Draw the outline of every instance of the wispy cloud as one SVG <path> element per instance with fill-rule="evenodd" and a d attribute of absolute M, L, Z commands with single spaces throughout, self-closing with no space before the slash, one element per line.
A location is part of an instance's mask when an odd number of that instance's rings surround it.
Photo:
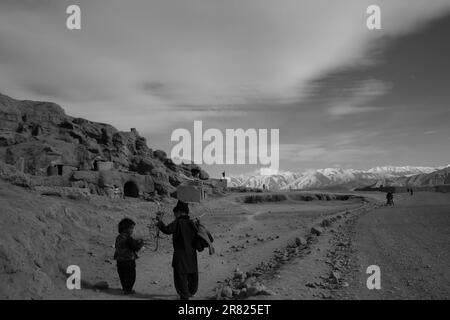
<path fill-rule="evenodd" d="M 315 139 L 309 143 L 287 144 L 280 145 L 280 158 L 286 160 L 299 163 L 303 162 L 326 161 L 332 162 L 351 163 L 360 161 L 371 157 L 383 155 L 386 151 L 377 146 L 367 145 L 366 141 L 375 137 L 381 133 L 377 132 L 366 132 L 362 130 L 355 130 L 357 131 L 346 132 L 329 137 L 325 137 L 321 139 Z"/>
<path fill-rule="evenodd" d="M 382 108 L 368 105 L 378 97 L 380 97 L 389 92 L 391 86 L 381 81 L 373 79 L 368 80 L 362 81 L 352 88 L 349 88 L 342 93 L 344 97 L 332 103 L 334 104 L 327 109 L 328 114 L 334 117 L 346 116 L 363 113 L 381 111 Z"/>
<path fill-rule="evenodd" d="M 332 70 L 346 66 L 366 65 L 370 58 L 368 51 L 372 42 L 384 36 L 394 36 L 411 30 L 450 7 L 448 1 L 438 0 L 424 5 L 422 0 L 414 0 L 406 2 L 379 0 L 384 16 L 383 31 L 369 34 L 365 26 L 365 9 L 370 2 L 353 0 L 344 2 L 283 0 L 274 2 L 266 0 L 231 1 L 130 1 L 126 3 L 116 0 L 78 1 L 82 9 L 83 24 L 81 31 L 72 33 L 65 29 L 64 6 L 70 2 L 49 0 L 41 7 L 33 6 L 30 1 L 7 1 L 0 4 L 0 22 L 1 48 L 7 48 L 0 56 L 2 75 L 0 86 L 3 91 L 19 97 L 54 100 L 73 110 L 72 102 L 102 100 L 106 106 L 118 105 L 125 101 L 128 109 L 140 108 L 131 97 L 144 95 L 148 107 L 200 106 L 221 105 L 225 108 L 235 105 L 249 105 L 257 107 L 259 103 L 270 103 L 275 107 L 286 101 L 297 101 L 306 95 L 309 82 Z M 372 108 L 359 108 L 362 99 L 370 99 L 370 94 L 362 92 L 359 97 L 331 107 L 329 113 L 337 116 L 372 111 Z M 119 116 L 115 124 L 122 124 Z M 331 11 L 334 19 L 329 20 Z"/>

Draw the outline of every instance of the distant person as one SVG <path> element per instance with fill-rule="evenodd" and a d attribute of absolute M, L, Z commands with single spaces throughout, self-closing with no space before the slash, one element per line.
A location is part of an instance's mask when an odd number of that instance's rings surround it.
<path fill-rule="evenodd" d="M 394 206 L 394 196 L 392 192 L 388 192 L 386 196 L 387 201 L 386 205 L 389 206 Z"/>
<path fill-rule="evenodd" d="M 412 188 L 411 187 L 410 192 L 411 196 L 415 195 L 414 194 L 414 192 Z"/>
<path fill-rule="evenodd" d="M 132 237 L 135 225 L 134 221 L 128 218 L 123 218 L 118 225 L 118 230 L 119 234 L 116 238 L 115 245 L 115 251 L 114 258 L 117 262 L 117 270 L 124 294 L 133 294 L 134 292 L 133 288 L 136 278 L 136 264 L 135 260 L 138 258 L 137 253 L 144 245 L 144 240 L 137 240 Z"/>
<path fill-rule="evenodd" d="M 187 203 L 179 201 L 173 209 L 175 220 L 167 225 L 162 222 L 160 216 L 157 216 L 157 226 L 164 234 L 172 234 L 173 246 L 174 249 L 172 263 L 175 288 L 181 300 L 187 300 L 197 292 L 198 288 L 198 269 L 196 245 L 196 237 L 197 233 L 193 222 L 189 216 L 189 208 Z"/>
<path fill-rule="evenodd" d="M 225 172 L 226 171 L 222 172 L 222 179 L 225 179 L 226 177 Z"/>

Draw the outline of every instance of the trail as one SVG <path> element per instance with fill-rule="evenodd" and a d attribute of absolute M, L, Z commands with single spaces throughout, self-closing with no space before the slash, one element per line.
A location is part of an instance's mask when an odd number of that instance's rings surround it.
<path fill-rule="evenodd" d="M 354 244 L 357 253 L 353 257 L 357 272 L 353 273 L 350 283 L 349 291 L 356 299 L 450 299 L 450 195 L 435 193 L 417 193 L 412 197 L 405 195 L 401 196 L 394 207 L 383 207 L 363 216 L 356 225 Z M 381 290 L 369 290 L 364 286 L 367 278 L 365 271 L 368 265 L 378 265 L 381 270 Z"/>
<path fill-rule="evenodd" d="M 304 255 L 281 268 L 273 278 L 266 281 L 266 285 L 277 292 L 276 297 L 257 297 L 261 299 L 440 299 L 450 299 L 450 194 L 425 193 L 417 193 L 412 197 L 406 194 L 397 194 L 394 207 L 379 206 L 378 208 L 356 214 L 334 224 L 321 235 L 316 243 L 310 247 Z M 367 266 L 378 265 L 381 271 L 381 290 L 368 290 L 366 282 L 370 274 L 366 274 Z M 383 199 L 383 194 L 373 194 L 373 198 Z"/>
<path fill-rule="evenodd" d="M 214 296 L 214 289 L 218 286 L 218 282 L 228 278 L 238 266 L 243 271 L 252 270 L 260 263 L 272 258 L 275 250 L 285 247 L 298 236 L 303 236 L 311 227 L 313 221 L 321 217 L 325 217 L 340 211 L 359 207 L 363 204 L 359 201 L 347 202 L 320 201 L 310 202 L 244 204 L 235 202 L 231 196 L 217 200 L 213 200 L 208 204 L 214 208 L 208 208 L 209 214 L 204 216 L 202 220 L 210 227 L 214 226 L 216 255 L 209 256 L 206 252 L 199 253 L 199 269 L 200 281 L 199 290 L 194 299 L 208 299 Z M 155 299 L 172 300 L 177 298 L 173 285 L 171 264 L 172 252 L 170 237 L 165 235 L 160 242 L 160 251 L 154 252 L 151 247 L 142 252 L 137 262 L 137 278 L 135 288 L 137 295 L 123 296 L 118 288 L 118 284 L 114 283 L 113 289 L 96 292 L 85 289 L 79 298 L 106 299 Z M 199 206 L 200 212 L 196 213 L 194 208 L 193 217 L 205 210 L 205 204 Z M 227 211 L 223 212 L 226 207 Z M 230 219 L 230 223 L 226 223 Z"/>

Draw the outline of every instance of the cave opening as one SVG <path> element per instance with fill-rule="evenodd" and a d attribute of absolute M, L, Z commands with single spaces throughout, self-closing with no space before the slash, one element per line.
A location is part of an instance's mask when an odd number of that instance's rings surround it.
<path fill-rule="evenodd" d="M 129 197 L 138 198 L 139 194 L 139 189 L 135 182 L 131 181 L 129 181 L 125 183 L 124 188 L 124 195 L 125 197 Z"/>

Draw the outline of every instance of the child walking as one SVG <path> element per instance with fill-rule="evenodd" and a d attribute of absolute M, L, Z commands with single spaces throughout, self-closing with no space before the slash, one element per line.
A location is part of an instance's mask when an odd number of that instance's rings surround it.
<path fill-rule="evenodd" d="M 117 269 L 124 294 L 133 294 L 134 292 L 133 288 L 136 278 L 136 264 L 135 260 L 138 258 L 137 253 L 144 245 L 144 240 L 137 240 L 132 237 L 135 225 L 134 221 L 128 218 L 123 218 L 118 225 L 118 230 L 119 234 L 116 238 L 115 245 L 115 251 L 114 258 L 117 262 Z"/>

